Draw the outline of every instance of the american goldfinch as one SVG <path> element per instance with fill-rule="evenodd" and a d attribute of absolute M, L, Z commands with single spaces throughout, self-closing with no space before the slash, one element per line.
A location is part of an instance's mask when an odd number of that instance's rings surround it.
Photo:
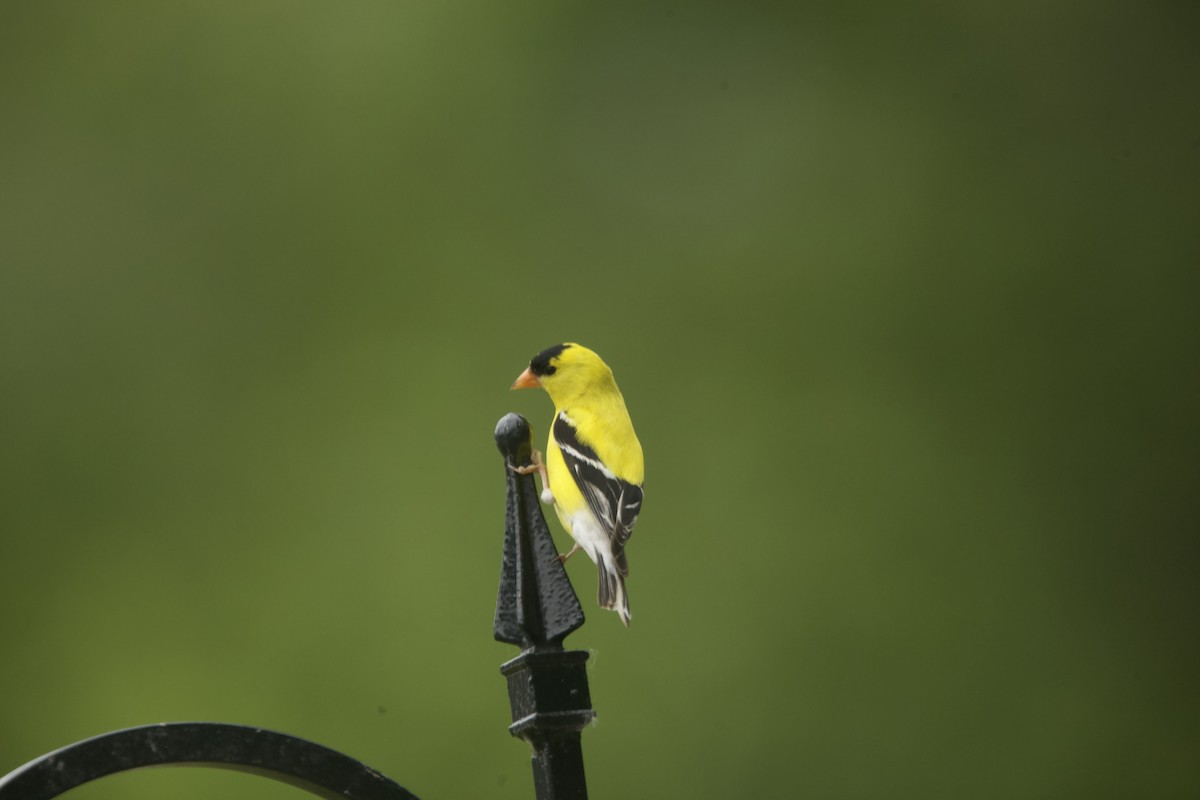
<path fill-rule="evenodd" d="M 555 406 L 544 465 L 538 452 L 533 453 L 533 466 L 520 469 L 526 473 L 540 471 L 543 482 L 542 502 L 553 503 L 558 517 L 576 544 L 560 558 L 564 561 L 581 548 L 598 567 L 598 604 L 617 612 L 627 627 L 631 615 L 624 581 L 629 572 L 625 549 L 642 506 L 644 473 L 643 454 L 621 393 L 607 364 L 594 351 L 573 342 L 553 346 L 536 355 L 510 388 L 545 388 Z"/>

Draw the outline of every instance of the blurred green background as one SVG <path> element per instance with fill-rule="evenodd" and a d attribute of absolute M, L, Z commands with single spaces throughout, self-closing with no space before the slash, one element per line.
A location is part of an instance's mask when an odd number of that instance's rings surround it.
<path fill-rule="evenodd" d="M 543 393 L 507 391 L 534 352 L 565 339 L 589 344 L 614 366 L 647 453 L 647 504 L 631 546 L 633 627 L 594 607 L 595 569 L 581 557 L 568 566 L 590 620 L 567 644 L 593 651 L 589 674 L 599 723 L 583 735 L 592 797 L 1174 798 L 1200 794 L 1198 596 L 1200 200 L 1200 14 L 1187 3 L 771 4 L 472 2 L 195 2 L 0 2 L 0 774 L 55 747 L 115 728 L 166 720 L 209 719 L 271 727 L 347 751 L 426 798 L 532 798 L 527 745 L 507 736 L 508 704 L 498 665 L 516 652 L 490 635 L 503 529 L 503 473 L 491 431 L 508 410 L 528 416 L 542 440 L 552 408 Z M 84 798 L 298 797 L 299 792 L 248 775 L 161 769 L 111 778 L 72 794 Z"/>

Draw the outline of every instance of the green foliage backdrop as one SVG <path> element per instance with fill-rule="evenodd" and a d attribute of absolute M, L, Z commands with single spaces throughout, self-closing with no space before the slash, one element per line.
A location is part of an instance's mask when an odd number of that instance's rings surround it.
<path fill-rule="evenodd" d="M 514 650 L 490 640 L 502 527 L 502 467 L 491 438 L 496 419 L 516 409 L 544 436 L 551 409 L 543 394 L 506 391 L 533 352 L 563 339 L 588 343 L 614 365 L 647 452 L 647 505 L 631 546 L 633 627 L 594 608 L 594 571 L 581 557 L 569 566 L 590 620 L 568 643 L 594 651 L 590 675 L 599 722 L 583 739 L 593 797 L 1193 798 L 1200 789 L 1196 563 L 1200 144 L 1198 16 L 1186 3 L 841 4 L 834 9 L 751 3 L 185 2 L 2 2 L 0 12 L 0 773 L 63 744 L 110 729 L 164 720 L 210 719 L 272 727 L 347 751 L 427 798 L 532 797 L 526 745 L 509 737 L 501 664 Z M 122 776 L 78 790 L 78 799 L 298 796 L 255 777 L 168 770 Z"/>

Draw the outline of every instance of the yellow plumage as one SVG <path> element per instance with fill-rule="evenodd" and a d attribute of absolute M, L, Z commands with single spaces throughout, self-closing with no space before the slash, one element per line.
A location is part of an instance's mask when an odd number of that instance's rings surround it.
<path fill-rule="evenodd" d="M 552 347 L 537 355 L 512 388 L 544 387 L 556 408 L 548 440 L 544 478 L 558 517 L 577 544 L 563 559 L 582 548 L 599 567 L 599 605 L 617 611 L 625 625 L 629 622 L 629 603 L 623 580 L 629 572 L 625 548 L 641 507 L 644 476 L 643 454 L 622 395 L 607 364 L 594 352 L 573 342 Z"/>

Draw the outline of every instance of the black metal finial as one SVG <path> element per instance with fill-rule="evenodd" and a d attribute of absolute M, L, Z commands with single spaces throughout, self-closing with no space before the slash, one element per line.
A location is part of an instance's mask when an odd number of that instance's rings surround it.
<path fill-rule="evenodd" d="M 561 649 L 562 639 L 585 622 L 584 614 L 557 553 L 539 504 L 539 496 L 533 475 L 521 475 L 511 470 L 512 466 L 527 466 L 531 463 L 532 433 L 527 419 L 510 412 L 496 426 L 495 436 L 498 447 L 504 457 L 506 478 L 506 517 L 502 569 L 494 623 L 494 638 L 525 648 Z"/>
<path fill-rule="evenodd" d="M 523 416 L 515 413 L 509 413 L 500 419 L 496 425 L 495 436 L 498 448 L 505 457 L 506 462 L 521 466 L 529 462 L 532 451 L 532 431 L 528 422 Z"/>
<path fill-rule="evenodd" d="M 508 731 L 531 744 L 535 789 L 538 800 L 587 800 L 580 733 L 594 719 L 586 673 L 587 651 L 562 650 L 562 639 L 584 623 L 584 614 L 560 561 L 541 510 L 533 475 L 518 475 L 510 467 L 530 465 L 532 449 L 530 424 L 520 415 L 508 414 L 497 423 L 495 437 L 506 464 L 506 523 L 501 576 L 494 627 L 495 638 L 524 648 L 522 653 L 500 667 L 507 680 L 513 721 Z"/>

